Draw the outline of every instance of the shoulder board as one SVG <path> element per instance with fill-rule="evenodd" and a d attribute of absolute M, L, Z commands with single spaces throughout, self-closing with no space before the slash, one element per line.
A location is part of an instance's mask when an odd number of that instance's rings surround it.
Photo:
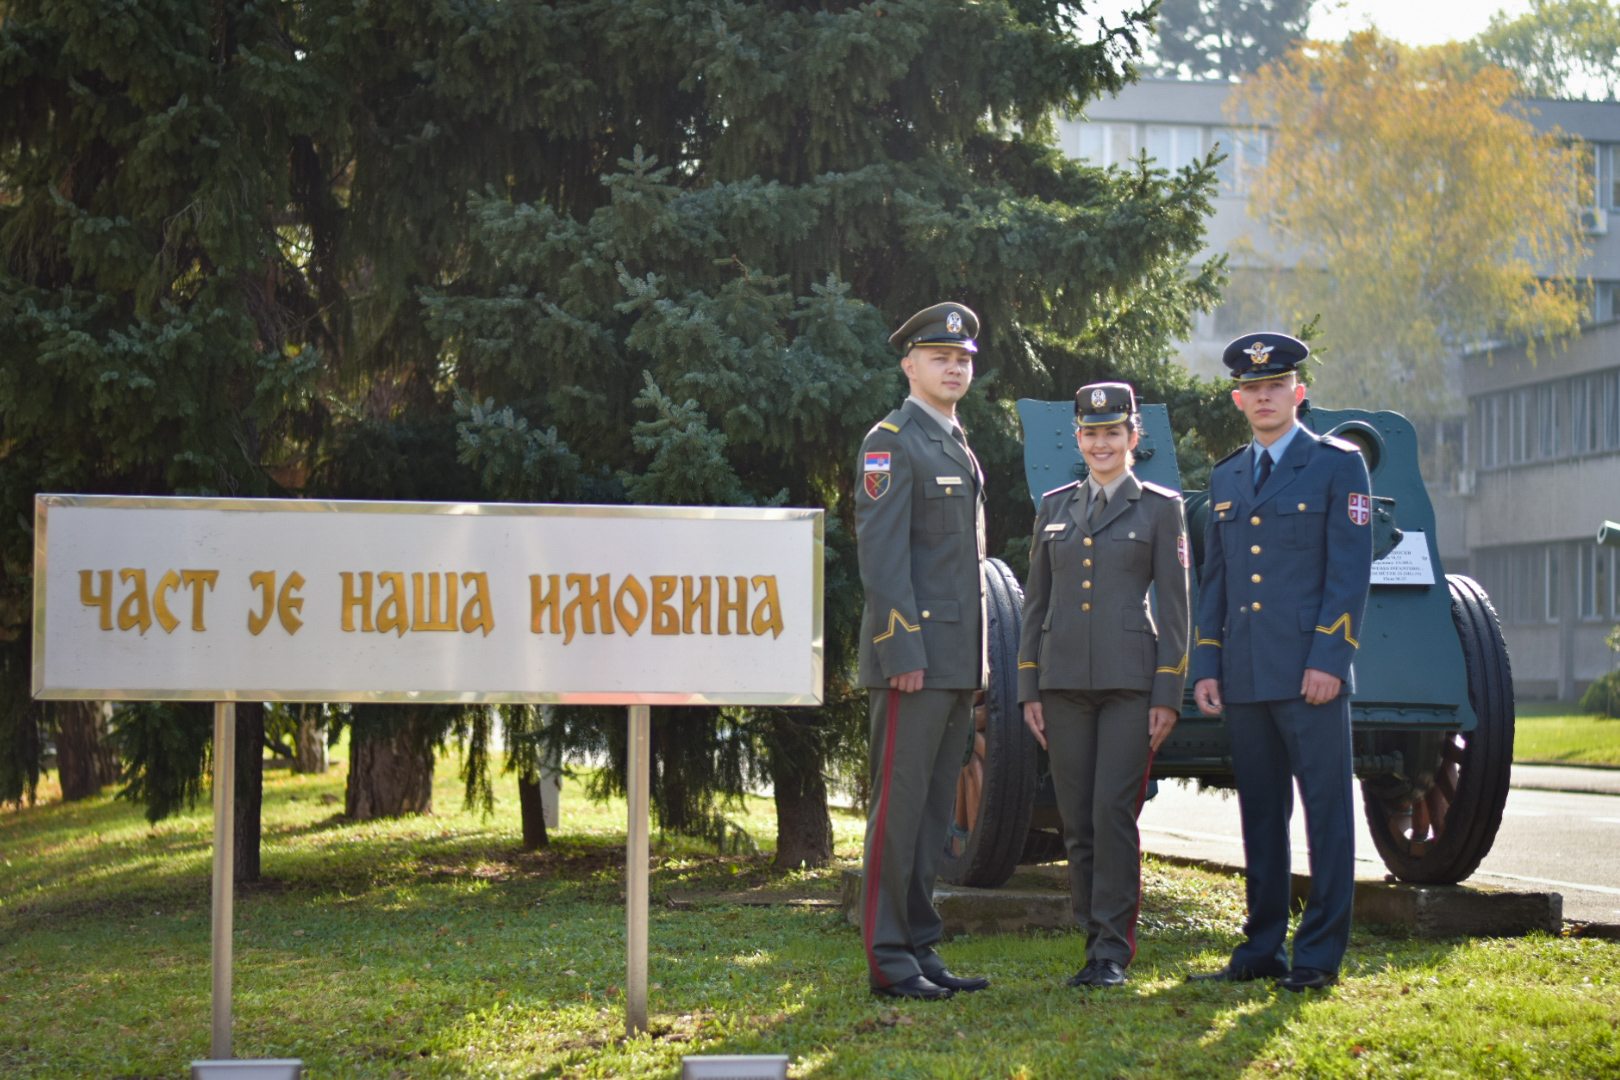
<path fill-rule="evenodd" d="M 897 434 L 904 425 L 911 420 L 911 415 L 900 409 L 895 409 L 884 420 L 875 425 L 872 431 L 882 430 Z"/>
<path fill-rule="evenodd" d="M 1321 437 L 1319 441 L 1323 444 L 1344 452 L 1355 453 L 1361 453 L 1361 447 L 1352 441 L 1331 435 L 1326 435 Z"/>
<path fill-rule="evenodd" d="M 1152 482 L 1139 480 L 1138 482 L 1144 491 L 1150 491 L 1165 498 L 1176 499 L 1181 497 L 1179 493 L 1165 486 L 1157 484 Z"/>
<path fill-rule="evenodd" d="M 1044 499 L 1078 487 L 1085 481 L 1077 480 L 1072 482 L 1050 490 L 1043 493 L 1042 499 Z"/>
<path fill-rule="evenodd" d="M 1221 465 L 1250 449 L 1250 443 L 1245 443 L 1224 457 L 1215 462 L 1215 466 Z"/>

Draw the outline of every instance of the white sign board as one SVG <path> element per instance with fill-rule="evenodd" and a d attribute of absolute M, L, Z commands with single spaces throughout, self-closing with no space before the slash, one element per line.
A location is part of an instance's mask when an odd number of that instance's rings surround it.
<path fill-rule="evenodd" d="M 1398 544 L 1385 557 L 1374 562 L 1372 566 L 1371 585 L 1434 585 L 1435 579 L 1426 535 L 1423 531 L 1407 530 Z"/>
<path fill-rule="evenodd" d="M 810 509 L 451 504 L 41 495 L 36 498 L 34 693 L 40 698 L 340 701 L 814 705 L 822 702 L 823 511 Z"/>

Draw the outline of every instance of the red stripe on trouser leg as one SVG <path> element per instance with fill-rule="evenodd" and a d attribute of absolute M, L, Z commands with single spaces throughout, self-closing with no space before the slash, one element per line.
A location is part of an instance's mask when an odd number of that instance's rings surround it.
<path fill-rule="evenodd" d="M 898 716 L 899 692 L 890 688 L 888 698 L 881 779 L 877 796 L 879 801 L 865 883 L 867 892 L 862 925 L 863 943 L 872 975 L 882 987 L 890 984 L 881 971 L 873 952 L 872 945 L 881 879 L 881 864 Z"/>
<path fill-rule="evenodd" d="M 1133 911 L 1127 933 L 1127 940 L 1131 950 L 1131 958 L 1133 961 L 1137 948 L 1135 931 L 1140 911 L 1142 890 L 1141 879 L 1141 855 L 1140 834 L 1138 829 L 1137 847 L 1138 851 L 1138 885 L 1136 905 Z M 1151 773 L 1154 752 L 1151 748 L 1139 790 L 1136 808 L 1137 820 L 1144 804 Z"/>

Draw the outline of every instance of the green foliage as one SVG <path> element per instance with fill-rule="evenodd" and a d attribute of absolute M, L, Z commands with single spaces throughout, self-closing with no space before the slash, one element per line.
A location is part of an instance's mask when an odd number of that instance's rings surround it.
<path fill-rule="evenodd" d="M 1132 377 L 1146 401 L 1169 401 L 1183 437 L 1217 455 L 1232 423 L 1222 388 L 1189 378 L 1167 357 L 1218 295 L 1223 265 L 1195 267 L 1214 178 L 1208 161 L 1174 175 L 1142 165 L 1104 172 L 1066 159 L 1053 148 L 1051 117 L 1126 85 L 1152 14 L 1134 11 L 1093 39 L 1076 33 L 1081 4 L 1047 1 L 560 0 L 550 4 L 248 0 L 223 7 L 203 0 L 29 0 L 7 4 L 0 34 L 0 548 L 2 632 L 26 636 L 31 500 L 37 490 L 273 494 L 390 499 L 787 504 L 827 508 L 827 707 L 798 713 L 656 713 L 660 821 L 707 829 L 727 799 L 772 768 L 822 758 L 855 769 L 864 711 L 851 675 L 860 604 L 851 519 L 852 457 L 863 434 L 904 392 L 886 333 L 906 314 L 948 296 L 984 315 L 980 378 L 964 415 L 989 478 L 991 551 L 1029 529 L 1014 399 L 1059 395 L 1102 375 Z M 622 760 L 618 711 L 557 709 L 540 723 L 562 742 Z M 408 721 L 424 745 L 491 738 L 491 716 L 444 709 Z M 468 755 L 468 798 L 484 802 L 488 747 Z M 353 712 L 355 725 L 407 723 L 405 712 Z"/>
<path fill-rule="evenodd" d="M 1579 707 L 1582 712 L 1608 717 L 1620 717 L 1620 671 L 1611 671 L 1592 682 L 1580 700 Z"/>
<path fill-rule="evenodd" d="M 1531 97 L 1558 98 L 1601 98 L 1613 101 L 1620 84 L 1620 11 L 1607 0 L 1531 0 L 1530 10 L 1517 16 L 1501 10 L 1492 16 L 1489 26 L 1468 44 L 1476 62 L 1504 67 L 1518 76 L 1524 93 Z"/>
<path fill-rule="evenodd" d="M 212 736 L 211 706 L 207 704 L 158 702 L 127 702 L 114 710 L 110 735 L 122 762 L 124 785 L 118 793 L 119 797 L 142 804 L 148 822 L 154 823 L 193 805 L 203 788 L 210 755 Z"/>
<path fill-rule="evenodd" d="M 1160 0 L 1156 27 L 1159 37 L 1156 52 L 1161 76 L 1186 78 L 1237 79 L 1286 54 L 1296 40 L 1304 39 L 1310 18 L 1311 0 Z"/>

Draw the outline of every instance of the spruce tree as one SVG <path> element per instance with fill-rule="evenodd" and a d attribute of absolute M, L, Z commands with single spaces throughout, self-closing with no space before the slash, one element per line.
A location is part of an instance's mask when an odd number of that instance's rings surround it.
<path fill-rule="evenodd" d="M 1058 396 L 1104 374 L 1133 378 L 1147 401 L 1170 401 L 1187 450 L 1213 454 L 1229 436 L 1218 389 L 1193 381 L 1165 358 L 1216 296 L 1220 266 L 1193 267 L 1214 178 L 1207 163 L 1173 176 L 1141 166 L 1105 172 L 1064 159 L 1052 146 L 1052 119 L 1128 82 L 1150 16 L 1138 13 L 1093 39 L 1078 34 L 1079 5 L 1047 0 L 763 0 L 600 0 L 384 4 L 273 0 L 13 0 L 0 27 L 0 484 L 6 636 L 26 641 L 30 503 L 36 490 L 817 505 L 828 509 L 827 707 L 819 710 L 657 710 L 655 806 L 665 827 L 714 834 L 727 799 L 766 779 L 778 790 L 785 864 L 825 858 L 827 762 L 861 754 L 864 710 L 851 673 L 860 603 L 849 502 L 853 455 L 865 430 L 904 395 L 887 331 L 915 309 L 947 297 L 970 303 L 985 319 L 979 377 L 965 420 L 990 477 L 992 551 L 1026 547 L 1031 515 L 1012 400 Z M 445 738 L 499 721 L 490 712 L 396 708 L 354 719 L 372 735 L 426 757 Z M 524 719 L 554 747 L 590 749 L 622 763 L 622 710 L 558 709 Z M 9 693 L 0 745 L 27 748 L 34 714 Z M 30 782 L 26 763 L 0 776 L 19 791 Z M 180 731 L 141 746 L 194 746 Z"/>

